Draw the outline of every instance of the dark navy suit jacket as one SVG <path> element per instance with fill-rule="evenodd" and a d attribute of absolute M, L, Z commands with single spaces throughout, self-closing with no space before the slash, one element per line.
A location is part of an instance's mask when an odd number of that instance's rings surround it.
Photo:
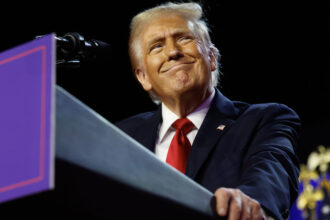
<path fill-rule="evenodd" d="M 285 105 L 273 103 L 261 104 L 249 104 L 241 102 L 230 101 L 217 90 L 215 97 L 193 143 L 186 168 L 186 175 L 214 193 L 218 187 L 237 188 L 260 203 L 268 214 L 278 219 L 288 218 L 290 207 L 297 197 L 298 186 L 299 164 L 294 151 L 297 139 L 297 134 L 300 128 L 300 120 L 296 113 Z M 143 113 L 124 120 L 116 125 L 154 153 L 155 144 L 159 126 L 162 121 L 161 108 L 154 112 Z M 216 129 L 221 125 L 226 125 L 223 130 Z"/>

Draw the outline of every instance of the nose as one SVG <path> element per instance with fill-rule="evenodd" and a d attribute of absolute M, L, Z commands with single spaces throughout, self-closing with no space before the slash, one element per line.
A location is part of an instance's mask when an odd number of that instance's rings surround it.
<path fill-rule="evenodd" d="M 166 53 L 168 57 L 168 60 L 176 60 L 182 57 L 183 55 L 183 54 L 180 47 L 178 46 L 174 40 L 168 40 L 167 42 L 166 49 Z"/>

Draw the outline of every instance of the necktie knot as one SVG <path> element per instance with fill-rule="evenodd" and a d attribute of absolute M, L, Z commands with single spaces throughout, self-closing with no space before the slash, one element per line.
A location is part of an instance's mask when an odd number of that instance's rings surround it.
<path fill-rule="evenodd" d="M 181 119 L 177 119 L 172 125 L 172 127 L 176 129 L 177 130 L 181 131 L 184 135 L 186 135 L 194 128 L 194 124 L 187 118 L 179 118 Z"/>

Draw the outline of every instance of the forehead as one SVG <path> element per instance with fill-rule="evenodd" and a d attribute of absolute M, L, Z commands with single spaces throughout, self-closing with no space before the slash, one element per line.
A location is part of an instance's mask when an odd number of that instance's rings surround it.
<path fill-rule="evenodd" d="M 141 34 L 144 39 L 148 39 L 152 38 L 156 36 L 163 35 L 172 34 L 176 32 L 192 32 L 193 24 L 192 22 L 177 15 L 172 15 L 164 14 L 162 15 L 157 17 L 153 19 L 145 25 Z"/>

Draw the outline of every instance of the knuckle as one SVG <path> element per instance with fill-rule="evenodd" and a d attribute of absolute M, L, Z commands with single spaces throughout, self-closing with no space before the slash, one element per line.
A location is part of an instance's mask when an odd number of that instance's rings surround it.
<path fill-rule="evenodd" d="M 236 209 L 241 210 L 242 208 L 242 202 L 240 198 L 235 198 L 231 201 L 233 201 L 233 205 Z"/>
<path fill-rule="evenodd" d="M 215 192 L 215 193 L 219 193 L 223 192 L 225 188 L 222 187 L 218 188 Z"/>
<path fill-rule="evenodd" d="M 215 193 L 215 194 L 219 194 L 224 196 L 228 195 L 227 196 L 231 194 L 231 193 L 230 189 L 222 187 L 220 188 L 218 188 Z"/>
<path fill-rule="evenodd" d="M 261 206 L 259 202 L 255 202 L 254 204 L 256 209 L 259 210 L 261 210 Z"/>
<path fill-rule="evenodd" d="M 240 190 L 238 189 L 233 189 L 233 194 L 236 195 L 236 196 L 241 194 Z"/>
<path fill-rule="evenodd" d="M 220 188 L 216 190 L 214 194 L 217 196 L 223 196 L 224 195 L 226 191 L 222 188 Z"/>
<path fill-rule="evenodd" d="M 250 203 L 253 209 L 257 210 L 261 210 L 261 206 L 259 202 L 255 200 L 251 199 Z"/>

